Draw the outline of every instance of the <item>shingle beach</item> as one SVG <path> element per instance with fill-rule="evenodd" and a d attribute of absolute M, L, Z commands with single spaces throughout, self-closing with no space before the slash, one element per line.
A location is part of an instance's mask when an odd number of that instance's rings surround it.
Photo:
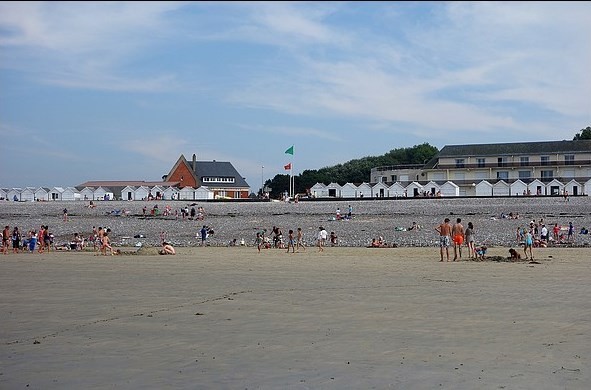
<path fill-rule="evenodd" d="M 438 245 L 438 237 L 434 229 L 446 216 L 453 222 L 460 217 L 464 225 L 471 221 L 475 227 L 476 243 L 491 246 L 511 246 L 516 244 L 516 229 L 521 226 L 527 227 L 530 221 L 543 219 L 549 229 L 556 223 L 564 227 L 573 222 L 577 234 L 581 227 L 591 228 L 591 200 L 588 196 L 570 197 L 567 202 L 561 197 L 461 198 L 445 198 L 349 201 L 345 200 L 317 201 L 301 201 L 297 203 L 271 202 L 131 201 L 95 201 L 96 208 L 89 208 L 86 201 L 62 202 L 0 202 L 0 219 L 2 226 L 18 226 L 22 233 L 47 224 L 57 244 L 69 242 L 76 231 L 87 238 L 95 227 L 111 228 L 111 241 L 117 246 L 160 246 L 161 232 L 165 232 L 166 239 L 179 247 L 198 246 L 201 242 L 198 233 L 204 224 L 215 232 L 206 240 L 209 246 L 226 246 L 230 240 L 244 240 L 247 245 L 252 245 L 257 231 L 265 228 L 270 233 L 273 226 L 282 228 L 285 242 L 288 230 L 301 227 L 307 244 L 314 244 L 319 226 L 337 234 L 339 247 L 366 247 L 373 238 L 381 236 L 389 243 L 402 247 L 429 247 Z M 205 220 L 182 219 L 180 212 L 175 218 L 174 212 L 186 206 L 205 209 Z M 350 204 L 353 209 L 353 218 L 349 220 L 336 220 L 336 209 L 340 209 L 343 215 L 347 213 Z M 591 244 L 589 235 L 577 235 L 575 245 L 582 246 Z M 417 231 L 405 231 L 416 221 L 423 229 Z M 159 216 L 150 216 L 150 212 L 156 204 L 161 212 Z M 519 214 L 519 219 L 502 218 L 503 214 Z M 68 211 L 68 222 L 63 221 L 62 212 L 65 207 Z M 168 205 L 172 215 L 161 216 Z M 147 216 L 142 215 L 144 206 L 147 210 Z"/>

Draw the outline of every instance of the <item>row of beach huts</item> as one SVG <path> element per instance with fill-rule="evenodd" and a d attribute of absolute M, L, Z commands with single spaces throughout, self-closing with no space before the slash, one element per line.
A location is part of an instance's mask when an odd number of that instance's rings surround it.
<path fill-rule="evenodd" d="M 564 183 L 555 179 L 547 183 L 536 179 L 527 183 L 521 180 L 517 180 L 511 183 L 501 180 L 492 183 L 485 180 L 460 186 L 451 181 L 447 181 L 441 184 L 433 181 L 423 184 L 416 182 L 411 182 L 405 186 L 398 182 L 390 184 L 382 182 L 372 184 L 364 183 L 357 185 L 350 183 L 341 186 L 337 183 L 331 183 L 327 185 L 317 182 L 310 190 L 309 196 L 316 198 L 362 198 L 366 197 L 377 198 L 388 198 L 434 196 L 450 197 L 467 196 L 481 196 L 485 197 L 496 196 L 520 196 L 525 195 L 552 196 L 568 194 L 573 195 L 582 195 L 591 193 L 591 179 L 584 183 L 580 183 L 574 180 Z"/>
<path fill-rule="evenodd" d="M 41 187 L 9 188 L 11 189 L 0 188 L 0 199 L 12 201 L 79 201 L 102 200 L 146 200 L 151 199 L 174 200 L 203 200 L 214 199 L 214 193 L 204 186 L 198 188 L 186 187 L 181 189 L 171 186 L 160 186 L 156 185 L 151 187 L 145 186 L 127 186 L 123 188 L 91 187 L 85 187 L 79 191 L 76 187 L 55 187 L 51 188 Z"/>

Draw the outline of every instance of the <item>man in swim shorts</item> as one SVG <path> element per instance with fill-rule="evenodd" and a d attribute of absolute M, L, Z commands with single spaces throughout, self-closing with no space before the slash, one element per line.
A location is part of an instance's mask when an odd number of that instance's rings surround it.
<path fill-rule="evenodd" d="M 465 233 L 463 225 L 461 223 L 461 218 L 457 218 L 456 223 L 453 225 L 451 235 L 453 240 L 454 248 L 454 257 L 453 261 L 456 261 L 458 257 L 459 252 L 459 258 L 463 257 L 462 256 L 462 244 L 464 241 L 464 237 Z"/>
<path fill-rule="evenodd" d="M 441 262 L 443 262 L 443 253 L 445 248 L 448 263 L 449 261 L 449 247 L 451 244 L 450 236 L 451 234 L 451 227 L 449 224 L 449 218 L 445 218 L 444 222 L 434 229 L 439 233 L 440 243 L 440 250 Z"/>

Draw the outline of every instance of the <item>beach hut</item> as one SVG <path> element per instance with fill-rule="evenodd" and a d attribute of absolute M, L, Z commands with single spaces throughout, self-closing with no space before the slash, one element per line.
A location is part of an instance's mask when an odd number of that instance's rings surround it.
<path fill-rule="evenodd" d="M 25 187 L 21 192 L 21 196 L 20 200 L 23 201 L 29 201 L 31 202 L 35 200 L 35 188 L 33 187 Z"/>
<path fill-rule="evenodd" d="M 140 186 L 136 188 L 134 192 L 134 199 L 137 200 L 147 200 L 148 195 L 150 191 L 150 189 L 146 186 Z"/>
<path fill-rule="evenodd" d="M 97 200 L 113 200 L 113 193 L 110 189 L 105 187 L 99 186 L 94 192 L 94 199 Z"/>
<path fill-rule="evenodd" d="M 178 199 L 181 200 L 194 200 L 196 199 L 195 194 L 195 190 L 193 187 L 187 186 L 182 188 L 181 188 L 178 194 Z"/>
<path fill-rule="evenodd" d="M 150 191 L 152 195 L 155 199 L 162 199 L 163 193 L 164 193 L 164 189 L 163 187 L 159 185 L 154 185 L 150 190 Z"/>
<path fill-rule="evenodd" d="M 583 194 L 589 196 L 591 193 L 591 179 L 590 179 L 585 182 L 584 187 Z"/>
<path fill-rule="evenodd" d="M 49 200 L 55 201 L 59 201 L 62 200 L 62 193 L 64 192 L 64 188 L 60 187 L 53 187 L 49 192 L 48 197 L 49 195 Z"/>
<path fill-rule="evenodd" d="M 534 179 L 533 181 L 528 184 L 528 189 L 531 195 L 545 195 L 545 184 L 539 180 L 538 179 Z"/>
<path fill-rule="evenodd" d="M 175 199 L 178 199 L 178 195 L 179 189 L 175 187 L 170 186 L 170 187 L 165 188 L 163 194 L 163 199 L 171 200 Z"/>
<path fill-rule="evenodd" d="M 326 186 L 326 188 L 328 193 L 328 197 L 340 198 L 341 196 L 341 186 L 337 183 L 333 182 Z"/>
<path fill-rule="evenodd" d="M 357 186 L 352 183 L 345 183 L 341 188 L 341 197 L 346 198 L 356 198 L 357 196 Z"/>
<path fill-rule="evenodd" d="M 518 179 L 514 182 L 510 184 L 510 194 L 513 196 L 518 196 L 522 195 L 527 194 L 527 184 L 522 181 Z"/>
<path fill-rule="evenodd" d="M 48 188 L 40 187 L 35 190 L 35 200 L 38 201 L 48 201 L 49 199 L 49 190 Z"/>
<path fill-rule="evenodd" d="M 493 192 L 493 185 L 487 181 L 483 180 L 478 183 L 477 183 L 475 187 L 476 189 L 476 196 L 492 196 Z"/>
<path fill-rule="evenodd" d="M 509 196 L 510 194 L 510 185 L 506 182 L 503 180 L 499 180 L 498 182 L 493 185 L 493 196 Z"/>
<path fill-rule="evenodd" d="M 85 187 L 80 191 L 81 199 L 84 200 L 96 200 L 94 197 L 94 188 L 92 187 Z"/>
<path fill-rule="evenodd" d="M 209 189 L 209 188 L 205 186 L 201 186 L 194 190 L 196 200 L 201 200 L 214 199 L 214 192 Z"/>
<path fill-rule="evenodd" d="M 377 198 L 383 198 L 388 197 L 388 193 L 389 187 L 388 185 L 382 182 L 377 182 L 379 183 L 374 184 L 372 188 L 372 197 Z"/>
<path fill-rule="evenodd" d="M 410 197 L 416 197 L 421 196 L 422 192 L 424 191 L 423 186 L 419 183 L 414 181 L 405 187 L 405 195 L 403 196 Z"/>
<path fill-rule="evenodd" d="M 321 183 L 316 183 L 311 187 L 310 192 L 313 198 L 323 198 L 328 196 L 328 192 L 325 184 Z"/>
<path fill-rule="evenodd" d="M 63 201 L 67 201 L 80 200 L 80 194 L 78 190 L 74 187 L 66 187 L 63 192 L 62 195 L 62 199 Z"/>
<path fill-rule="evenodd" d="M 438 184 L 434 181 L 429 181 L 425 186 L 424 184 L 424 189 L 428 194 L 430 196 L 434 196 L 439 192 L 441 188 L 439 184 Z"/>
<path fill-rule="evenodd" d="M 580 195 L 583 190 L 583 186 L 578 182 L 573 179 L 566 183 L 563 190 L 568 191 L 568 194 L 571 195 L 575 196 Z"/>
<path fill-rule="evenodd" d="M 405 189 L 400 183 L 396 182 L 390 186 L 388 191 L 389 195 L 389 197 L 396 197 L 396 198 L 404 196 L 404 193 Z"/>
<path fill-rule="evenodd" d="M 135 199 L 136 191 L 137 187 L 128 185 L 124 187 L 121 191 L 121 200 L 128 201 L 132 201 L 137 199 Z"/>
<path fill-rule="evenodd" d="M 564 184 L 558 180 L 557 179 L 553 179 L 553 180 L 546 184 L 546 195 L 561 195 L 563 192 L 564 188 Z"/>
<path fill-rule="evenodd" d="M 4 200 L 8 197 L 7 196 L 8 189 L 0 188 L 0 200 Z"/>
<path fill-rule="evenodd" d="M 364 182 L 358 185 L 357 184 L 358 190 L 358 198 L 371 197 L 371 190 L 372 188 L 370 184 Z"/>
<path fill-rule="evenodd" d="M 440 188 L 441 196 L 446 197 L 456 197 L 460 195 L 460 193 L 459 186 L 452 182 L 453 181 L 448 181 L 443 184 L 442 184 Z"/>

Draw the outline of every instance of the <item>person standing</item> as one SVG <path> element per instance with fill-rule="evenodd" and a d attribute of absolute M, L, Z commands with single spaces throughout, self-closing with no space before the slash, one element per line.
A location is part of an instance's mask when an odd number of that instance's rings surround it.
<path fill-rule="evenodd" d="M 448 263 L 449 261 L 449 247 L 451 244 L 451 226 L 449 223 L 449 218 L 445 218 L 443 223 L 434 229 L 439 233 L 440 243 L 440 254 L 441 258 L 440 261 L 443 262 L 443 258 L 444 248 L 446 255 Z"/>
<path fill-rule="evenodd" d="M 476 255 L 474 243 L 474 227 L 472 223 L 473 222 L 468 222 L 468 226 L 465 231 L 465 239 L 469 252 L 469 258 L 471 259 L 476 257 Z"/>
<path fill-rule="evenodd" d="M 41 225 L 37 236 L 39 249 L 38 247 L 38 253 L 43 253 L 44 251 L 45 244 L 44 237 L 45 233 L 45 229 L 43 225 Z"/>
<path fill-rule="evenodd" d="M 353 209 L 351 205 L 349 205 L 348 208 L 348 219 L 351 219 L 352 215 Z"/>
<path fill-rule="evenodd" d="M 569 242 L 574 242 L 574 227 L 572 222 L 569 222 L 567 238 L 568 243 Z"/>
<path fill-rule="evenodd" d="M 12 243 L 13 253 L 18 253 L 20 246 L 21 239 L 21 235 L 19 231 L 18 227 L 15 226 L 12 233 Z"/>
<path fill-rule="evenodd" d="M 534 260 L 532 248 L 533 248 L 533 237 L 530 231 L 526 229 L 525 232 L 524 243 L 525 241 L 524 248 L 524 252 L 526 261 L 528 258 L 528 251 L 529 249 L 530 259 Z"/>
<path fill-rule="evenodd" d="M 67 208 L 64 208 L 63 211 L 63 221 L 66 222 L 68 221 L 68 212 Z"/>
<path fill-rule="evenodd" d="M 2 233 L 2 251 L 4 255 L 8 254 L 8 249 L 10 237 L 10 230 L 9 225 L 6 225 Z"/>
<path fill-rule="evenodd" d="M 319 249 L 318 251 L 320 252 L 324 251 L 324 248 L 326 240 L 328 236 L 328 234 L 326 230 L 321 226 L 320 228 L 319 226 L 319 230 L 317 238 L 317 245 Z"/>
<path fill-rule="evenodd" d="M 200 229 L 201 239 L 201 245 L 204 246 L 206 245 L 207 234 L 208 234 L 207 230 L 207 226 L 205 225 L 204 224 L 201 230 Z"/>
<path fill-rule="evenodd" d="M 456 261 L 458 258 L 458 253 L 461 260 L 462 254 L 462 244 L 464 240 L 465 233 L 463 225 L 461 223 L 461 218 L 457 218 L 456 222 L 452 228 L 452 237 L 454 245 L 454 257 L 453 261 Z"/>
<path fill-rule="evenodd" d="M 302 230 L 299 226 L 297 229 L 297 234 L 296 251 L 297 249 L 298 253 L 301 246 L 304 250 L 305 252 L 306 248 L 306 247 L 304 243 Z"/>
<path fill-rule="evenodd" d="M 294 233 L 292 229 L 291 228 L 288 232 L 288 245 L 286 253 L 289 253 L 290 246 L 292 249 L 292 253 L 295 253 L 295 244 Z"/>

